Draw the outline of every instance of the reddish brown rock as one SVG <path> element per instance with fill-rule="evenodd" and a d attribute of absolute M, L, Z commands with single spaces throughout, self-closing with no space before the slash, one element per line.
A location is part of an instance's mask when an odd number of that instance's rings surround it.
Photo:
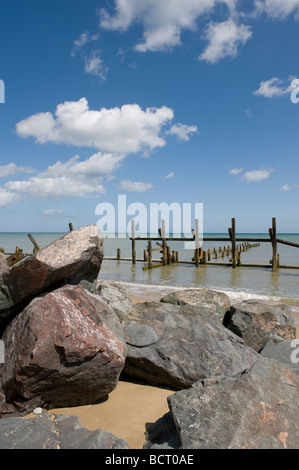
<path fill-rule="evenodd" d="M 125 361 L 125 345 L 122 339 L 122 330 L 120 322 L 113 310 L 102 300 L 79 286 L 68 285 L 36 298 L 9 324 L 2 338 L 5 344 L 6 362 L 0 368 L 0 387 L 3 391 L 6 403 L 2 403 L 2 413 L 10 413 L 13 407 L 22 414 L 29 412 L 38 406 L 49 409 L 55 407 L 74 406 L 91 403 L 104 397 L 115 388 Z"/>
<path fill-rule="evenodd" d="M 285 339 L 292 339 L 296 338 L 296 330 L 290 307 L 288 305 L 279 303 L 252 299 L 238 303 L 232 306 L 229 313 L 224 317 L 224 325 L 229 329 L 242 338 L 247 345 L 259 352 L 263 349 L 269 339 L 274 335 L 278 335 Z"/>
<path fill-rule="evenodd" d="M 92 282 L 97 278 L 101 265 L 103 257 L 103 236 L 97 226 L 93 225 L 75 230 L 58 239 L 48 246 L 22 262 L 14 266 L 8 271 L 4 272 L 0 277 L 0 324 L 5 323 L 18 313 L 36 296 L 48 289 L 63 283 L 75 284 L 80 282 L 82 279 Z"/>

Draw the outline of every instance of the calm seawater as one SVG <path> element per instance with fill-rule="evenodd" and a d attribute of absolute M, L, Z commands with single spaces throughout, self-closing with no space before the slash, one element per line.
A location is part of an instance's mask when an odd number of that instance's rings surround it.
<path fill-rule="evenodd" d="M 104 259 L 99 276 L 100 280 L 109 279 L 128 284 L 136 292 L 148 289 L 160 289 L 164 291 L 174 288 L 182 288 L 191 287 L 195 288 L 206 287 L 224 291 L 229 295 L 231 299 L 248 298 L 255 296 L 282 297 L 291 299 L 292 305 L 297 306 L 299 313 L 299 270 L 281 269 L 276 273 L 272 273 L 271 269 L 263 268 L 236 268 L 217 266 L 201 266 L 197 268 L 193 265 L 173 265 L 157 268 L 150 271 L 143 270 L 144 263 L 139 262 L 134 266 L 128 261 L 117 261 Z M 29 238 L 27 233 L 0 233 L 0 246 L 4 247 L 6 253 L 15 251 L 17 245 L 26 253 L 32 253 L 33 245 Z M 268 264 L 272 256 L 272 248 L 270 243 L 261 243 L 260 247 L 254 247 L 242 253 L 242 263 Z M 120 247 L 122 257 L 131 257 L 131 244 L 129 238 L 104 238 L 105 257 L 116 257 L 116 250 Z M 280 265 L 299 266 L 299 248 L 279 244 Z M 41 249 L 58 238 L 64 235 L 64 233 L 31 233 Z M 190 261 L 193 255 L 193 250 L 184 250 L 184 242 L 169 242 L 170 249 L 179 251 L 179 259 Z M 226 242 L 204 242 L 203 246 L 204 250 L 228 246 L 230 240 Z M 277 234 L 278 238 L 299 243 L 299 234 Z M 146 247 L 146 242 L 136 241 L 137 259 L 143 259 L 143 251 Z M 237 234 L 237 237 L 264 238 L 269 239 L 269 234 Z M 227 237 L 227 234 L 204 234 L 208 237 Z M 219 262 L 228 262 L 228 257 L 218 258 Z M 161 256 L 159 252 L 155 252 L 153 257 L 157 259 Z M 157 247 L 153 241 L 153 249 Z"/>

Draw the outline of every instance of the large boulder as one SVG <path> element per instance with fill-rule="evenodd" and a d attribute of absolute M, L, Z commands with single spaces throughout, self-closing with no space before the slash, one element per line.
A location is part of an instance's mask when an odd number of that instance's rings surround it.
<path fill-rule="evenodd" d="M 127 442 L 102 429 L 98 429 L 94 431 L 84 428 L 81 423 L 78 417 L 73 416 L 69 418 L 65 415 L 49 414 L 47 412 L 33 418 L 23 418 L 13 417 L 0 420 L 0 449 L 101 449 L 129 449 Z"/>
<path fill-rule="evenodd" d="M 0 324 L 5 323 L 18 313 L 36 296 L 48 289 L 56 287 L 62 283 L 77 284 L 83 279 L 92 282 L 97 278 L 101 265 L 103 257 L 103 236 L 97 226 L 93 225 L 75 230 L 58 239 L 48 246 L 14 266 L 10 270 L 3 272 L 0 276 Z"/>
<path fill-rule="evenodd" d="M 101 281 L 99 285 L 93 290 L 94 293 L 100 295 L 110 307 L 112 307 L 116 314 L 117 314 L 121 321 L 123 321 L 125 315 L 127 315 L 134 305 L 129 296 L 127 292 L 123 287 L 112 281 Z"/>
<path fill-rule="evenodd" d="M 170 414 L 166 415 L 149 430 L 147 434 L 148 440 L 144 447 L 148 449 L 153 448 L 170 448 L 199 449 L 297 449 L 299 436 L 298 426 L 299 414 L 299 377 L 286 366 L 274 360 L 261 357 L 247 372 L 235 377 L 224 377 L 199 381 L 187 390 L 180 391 L 168 397 Z"/>
<path fill-rule="evenodd" d="M 78 286 L 68 285 L 36 298 L 8 325 L 2 338 L 5 345 L 6 363 L 0 366 L 0 386 L 5 396 L 0 412 L 3 417 L 6 413 L 25 414 L 40 406 L 47 409 L 55 407 L 75 406 L 93 403 L 109 394 L 116 386 L 125 361 L 125 344 L 122 338 L 122 329 L 119 319 L 111 308 L 100 298 Z"/>
<path fill-rule="evenodd" d="M 176 305 L 158 302 L 147 302 L 135 305 L 123 321 L 123 327 L 127 344 L 127 355 L 124 373 L 131 378 L 139 379 L 153 385 L 164 385 L 179 389 L 190 387 L 197 380 L 224 374 L 233 375 L 244 370 L 252 365 L 258 359 L 258 353 L 244 345 L 243 340 L 225 328 L 215 317 L 214 313 L 202 313 L 201 308 L 188 305 Z"/>
<path fill-rule="evenodd" d="M 299 375 L 299 339 L 284 339 L 277 335 L 273 335 L 266 344 L 260 353 L 262 356 L 271 358 L 283 363 L 293 370 Z"/>
<path fill-rule="evenodd" d="M 222 323 L 225 315 L 230 309 L 231 304 L 228 296 L 224 293 L 216 291 L 211 289 L 202 288 L 200 289 L 187 289 L 179 290 L 165 296 L 161 300 L 161 302 L 170 303 L 177 305 L 189 305 L 201 307 L 203 313 L 206 311 L 211 312 L 209 311 L 213 311 L 215 315 L 219 320 Z"/>
<path fill-rule="evenodd" d="M 229 313 L 225 316 L 224 323 L 226 327 L 242 338 L 247 345 L 259 352 L 265 345 L 272 335 L 278 335 L 286 339 L 292 339 L 296 338 L 296 330 L 290 307 L 285 304 L 254 299 L 251 299 L 232 305 Z"/>

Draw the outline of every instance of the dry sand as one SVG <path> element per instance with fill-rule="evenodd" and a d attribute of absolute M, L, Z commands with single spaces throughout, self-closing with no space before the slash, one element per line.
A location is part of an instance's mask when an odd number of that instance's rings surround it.
<path fill-rule="evenodd" d="M 145 432 L 147 427 L 168 412 L 167 397 L 175 392 L 170 390 L 134 383 L 119 381 L 115 390 L 109 394 L 107 401 L 93 405 L 88 405 L 70 408 L 63 408 L 50 410 L 49 413 L 55 413 L 64 414 L 68 416 L 78 416 L 83 426 L 90 430 L 103 429 L 127 441 L 131 449 L 141 449 L 145 441 Z"/>

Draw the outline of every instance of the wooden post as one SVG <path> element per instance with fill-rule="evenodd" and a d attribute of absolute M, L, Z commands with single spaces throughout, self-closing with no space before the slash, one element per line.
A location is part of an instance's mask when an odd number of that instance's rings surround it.
<path fill-rule="evenodd" d="M 179 261 L 179 253 L 180 252 L 176 251 L 176 263 L 180 262 Z"/>
<path fill-rule="evenodd" d="M 273 251 L 272 260 L 272 270 L 273 272 L 277 271 L 277 249 L 276 230 L 276 218 L 272 218 L 272 228 L 269 229 L 269 232 L 272 244 L 272 253 Z"/>
<path fill-rule="evenodd" d="M 152 267 L 152 243 L 149 239 L 148 244 L 148 269 L 151 269 Z"/>
<path fill-rule="evenodd" d="M 232 250 L 231 248 L 232 254 L 232 267 L 235 268 L 236 268 L 236 239 L 235 222 L 235 218 L 232 218 L 232 227 L 228 229 L 231 241 Z"/>
<path fill-rule="evenodd" d="M 167 253 L 167 264 L 171 264 L 171 250 L 169 246 L 166 247 Z"/>
<path fill-rule="evenodd" d="M 144 262 L 147 262 L 148 260 L 148 253 L 146 249 L 144 251 Z"/>
<path fill-rule="evenodd" d="M 211 253 L 210 249 L 208 249 L 207 256 L 208 261 L 210 261 L 211 257 Z"/>
<path fill-rule="evenodd" d="M 135 236 L 135 221 L 134 218 L 131 222 L 131 228 L 132 236 L 131 234 L 132 240 L 132 264 L 136 264 L 136 253 Z"/>
<path fill-rule="evenodd" d="M 197 219 L 195 219 L 195 264 L 197 268 L 199 265 L 199 220 Z"/>
<path fill-rule="evenodd" d="M 73 231 L 73 224 L 71 223 L 69 223 L 69 230 L 72 231 Z"/>
<path fill-rule="evenodd" d="M 162 229 L 161 233 L 162 235 L 162 239 L 163 261 L 163 263 L 164 267 L 167 263 L 167 253 L 166 251 L 167 247 L 165 237 L 166 239 L 165 230 L 165 220 L 162 220 Z"/>
<path fill-rule="evenodd" d="M 121 260 L 121 252 L 120 248 L 117 248 L 117 259 L 118 261 Z"/>
<path fill-rule="evenodd" d="M 34 248 L 33 253 L 34 253 L 40 250 L 40 249 L 37 243 L 34 239 L 32 235 L 30 234 L 28 234 L 29 239 L 30 239 L 34 246 Z"/>
<path fill-rule="evenodd" d="M 202 256 L 202 264 L 204 264 L 204 266 L 207 262 L 207 252 L 205 251 L 203 251 Z"/>

